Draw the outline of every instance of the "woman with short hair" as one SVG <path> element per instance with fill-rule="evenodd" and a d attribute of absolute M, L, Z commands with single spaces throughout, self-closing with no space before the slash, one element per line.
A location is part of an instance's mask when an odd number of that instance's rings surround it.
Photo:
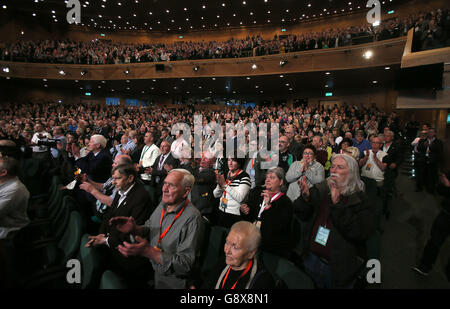
<path fill-rule="evenodd" d="M 246 199 L 251 187 L 251 182 L 250 177 L 243 169 L 245 162 L 245 158 L 237 158 L 236 156 L 228 158 L 228 165 L 229 171 L 227 175 L 217 174 L 216 178 L 217 182 L 217 186 L 213 193 L 215 198 L 220 198 L 217 224 L 224 227 L 229 228 L 235 223 L 241 220 L 240 208 L 242 202 Z"/>
<path fill-rule="evenodd" d="M 300 196 L 301 192 L 299 185 L 297 182 L 302 176 L 306 176 L 307 182 L 309 187 L 311 187 L 315 184 L 319 183 L 325 179 L 325 171 L 323 165 L 316 161 L 315 158 L 316 151 L 315 147 L 311 145 L 307 145 L 303 152 L 302 159 L 293 163 L 286 174 L 286 180 L 289 185 L 287 192 L 287 196 L 293 201 Z"/>
<path fill-rule="evenodd" d="M 252 222 L 260 229 L 262 238 L 261 249 L 289 259 L 291 250 L 293 246 L 291 231 L 291 224 L 293 217 L 293 208 L 291 200 L 286 196 L 285 175 L 283 168 L 275 167 L 266 172 L 265 188 L 256 188 L 250 192 L 247 204 L 242 204 L 241 209 L 245 220 Z"/>

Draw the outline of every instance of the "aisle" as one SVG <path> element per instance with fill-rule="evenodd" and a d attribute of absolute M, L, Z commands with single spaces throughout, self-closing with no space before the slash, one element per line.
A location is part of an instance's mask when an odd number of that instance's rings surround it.
<path fill-rule="evenodd" d="M 397 183 L 398 196 L 394 198 L 391 216 L 389 221 L 383 220 L 382 225 L 384 232 L 382 236 L 381 249 L 382 279 L 381 288 L 390 289 L 435 289 L 450 288 L 450 284 L 447 280 L 444 273 L 445 267 L 450 256 L 450 239 L 448 239 L 442 248 L 437 261 L 428 277 L 423 277 L 412 270 L 421 256 L 425 245 L 429 237 L 432 223 L 439 212 L 441 197 L 437 195 L 432 195 L 425 191 L 421 192 L 414 192 L 415 182 L 412 173 L 411 155 L 410 153 L 401 167 Z"/>

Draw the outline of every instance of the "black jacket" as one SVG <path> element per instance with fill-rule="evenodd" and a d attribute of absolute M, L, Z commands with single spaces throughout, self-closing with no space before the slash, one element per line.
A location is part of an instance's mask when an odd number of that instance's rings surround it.
<path fill-rule="evenodd" d="M 149 194 L 141 183 L 135 182 L 134 186 L 129 192 L 127 196 L 120 206 L 118 208 L 118 204 L 120 197 L 119 193 L 117 193 L 111 206 L 105 214 L 103 218 L 99 233 L 104 234 L 108 236 L 109 251 L 111 259 L 112 267 L 120 272 L 124 271 L 126 272 L 139 273 L 139 268 L 144 269 L 145 265 L 148 264 L 148 259 L 141 257 L 124 257 L 117 249 L 117 245 L 122 245 L 124 241 L 128 242 L 132 242 L 130 235 L 121 233 L 115 229 L 115 227 L 109 225 L 109 220 L 114 217 L 119 216 L 133 217 L 137 225 L 143 225 L 148 220 L 155 208 L 151 201 Z"/>
<path fill-rule="evenodd" d="M 169 153 L 168 157 L 165 160 L 163 164 L 160 169 L 158 169 L 160 160 L 162 155 L 162 154 L 157 157 L 152 167 L 152 176 L 151 185 L 156 188 L 160 190 L 162 190 L 163 181 L 167 175 L 167 171 L 164 168 L 164 164 L 166 164 L 170 165 L 174 168 L 177 168 L 179 165 L 179 160 L 173 157 L 172 153 Z M 156 181 L 156 177 L 160 177 L 158 178 L 160 179 L 157 185 Z"/>
<path fill-rule="evenodd" d="M 206 168 L 201 171 L 198 166 L 194 171 L 195 183 L 192 189 L 191 194 L 191 201 L 194 206 L 199 210 L 202 215 L 212 214 L 215 209 L 219 203 L 219 199 L 214 197 L 213 192 L 217 184 L 215 171 L 211 168 Z"/>
<path fill-rule="evenodd" d="M 373 200 L 369 200 L 364 192 L 360 192 L 350 195 L 345 203 L 341 201 L 334 205 L 328 205 L 330 211 L 330 215 L 333 225 L 331 229 L 328 241 L 330 245 L 330 262 L 332 273 L 334 287 L 338 288 L 348 286 L 356 277 L 365 265 L 366 255 L 366 241 L 376 229 L 376 222 L 375 205 Z M 301 196 L 294 201 L 294 210 L 302 222 L 306 224 L 307 235 L 303 239 L 303 251 L 306 255 L 310 250 L 309 245 L 314 224 L 319 214 L 320 206 L 326 196 L 331 194 L 326 180 L 310 188 L 310 199 L 308 203 Z"/>
<path fill-rule="evenodd" d="M 293 237 L 291 228 L 291 224 L 293 219 L 293 206 L 291 201 L 284 193 L 280 198 L 273 202 L 271 207 L 267 210 L 263 211 L 261 215 L 261 225 L 260 229 L 261 235 L 261 250 L 269 252 L 288 258 L 293 247 Z M 260 206 L 263 201 L 261 194 L 264 188 L 256 187 L 250 191 L 247 204 L 251 210 L 248 215 L 241 214 L 246 221 L 254 222 L 257 218 L 260 210 Z"/>
<path fill-rule="evenodd" d="M 82 173 L 86 173 L 89 179 L 99 183 L 103 183 L 110 178 L 111 174 L 112 166 L 113 161 L 107 149 L 106 148 L 102 150 L 95 156 L 93 152 L 89 152 L 87 156 L 80 158 L 74 162 L 76 166 L 81 169 Z"/>

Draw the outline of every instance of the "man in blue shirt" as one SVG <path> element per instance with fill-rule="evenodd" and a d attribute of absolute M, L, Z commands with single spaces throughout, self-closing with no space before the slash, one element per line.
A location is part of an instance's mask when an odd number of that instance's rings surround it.
<path fill-rule="evenodd" d="M 355 135 L 355 137 L 353 140 L 353 146 L 359 149 L 359 156 L 360 160 L 363 156 L 364 158 L 364 151 L 372 148 L 371 144 L 368 140 L 364 138 L 364 131 L 362 130 L 358 130 Z"/>

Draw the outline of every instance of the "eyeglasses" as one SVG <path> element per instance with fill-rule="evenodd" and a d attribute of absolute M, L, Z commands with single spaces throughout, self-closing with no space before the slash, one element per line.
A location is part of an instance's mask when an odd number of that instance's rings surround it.
<path fill-rule="evenodd" d="M 314 153 L 312 152 L 304 152 L 303 155 L 314 155 Z"/>

